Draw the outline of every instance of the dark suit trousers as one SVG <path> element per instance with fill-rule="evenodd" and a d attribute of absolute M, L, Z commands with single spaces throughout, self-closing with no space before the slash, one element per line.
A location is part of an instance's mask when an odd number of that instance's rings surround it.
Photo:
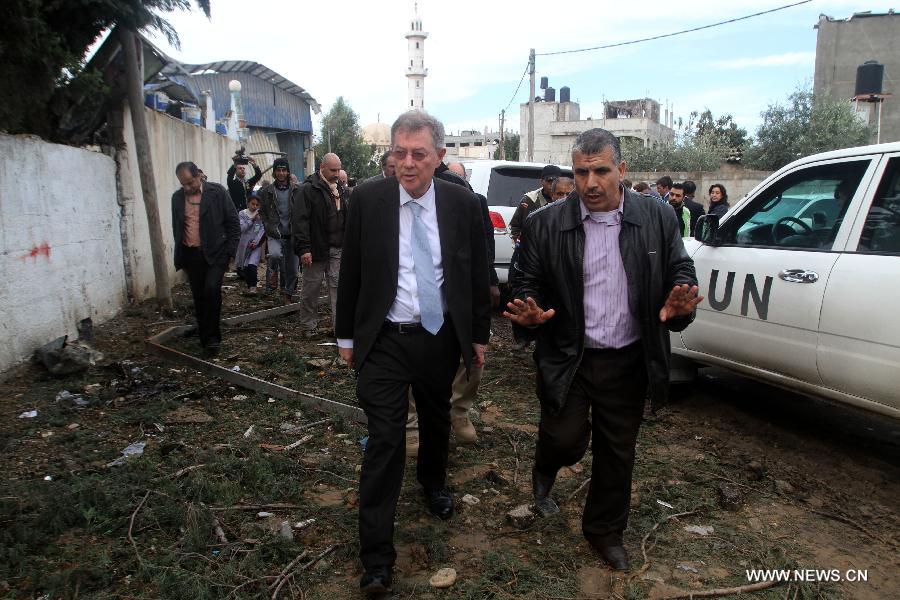
<path fill-rule="evenodd" d="M 381 566 L 393 566 L 396 557 L 393 541 L 395 512 L 402 485 L 405 463 L 405 430 L 408 406 L 408 390 L 411 385 L 417 404 L 420 435 L 420 443 L 417 462 L 417 480 L 426 489 L 442 488 L 445 484 L 448 459 L 451 386 L 460 360 L 460 347 L 448 317 L 437 336 L 423 331 L 401 334 L 395 330 L 383 329 L 358 372 L 357 396 L 368 420 L 368 441 L 360 474 L 359 511 L 360 559 L 366 569 Z"/>
<path fill-rule="evenodd" d="M 550 476 L 556 474 L 559 468 L 576 463 L 583 457 L 592 435 L 592 476 L 582 521 L 583 535 L 595 546 L 620 545 L 628 518 L 636 439 L 642 418 L 647 388 L 647 378 L 640 341 L 623 349 L 607 350 L 587 350 L 576 373 L 565 404 L 559 415 L 553 415 L 542 409 L 536 452 L 535 466 L 539 473 Z"/>
<path fill-rule="evenodd" d="M 208 264 L 200 248 L 184 247 L 185 267 L 192 293 L 197 321 L 199 339 L 204 347 L 221 342 L 220 320 L 222 300 L 221 288 L 228 265 L 227 261 L 221 264 Z"/>

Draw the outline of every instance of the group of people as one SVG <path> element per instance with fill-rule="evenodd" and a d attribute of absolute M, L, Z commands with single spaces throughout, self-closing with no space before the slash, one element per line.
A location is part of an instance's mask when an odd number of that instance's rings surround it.
<path fill-rule="evenodd" d="M 176 268 L 185 269 L 194 294 L 200 340 L 207 355 L 216 355 L 221 341 L 218 325 L 221 303 L 222 280 L 232 258 L 235 272 L 246 284 L 248 294 L 257 293 L 259 264 L 266 259 L 266 289 L 279 290 L 286 304 L 292 302 L 299 288 L 299 327 L 305 339 L 334 331 L 319 331 L 318 299 L 323 279 L 331 300 L 332 316 L 336 306 L 338 278 L 346 217 L 350 204 L 350 192 L 339 156 L 330 152 L 322 158 L 318 171 L 308 176 L 302 183 L 291 172 L 289 161 L 283 157 L 276 158 L 272 165 L 272 180 L 256 187 L 263 174 L 255 161 L 239 152 L 227 174 L 227 188 L 210 181 L 193 162 L 182 162 L 175 169 L 182 187 L 172 197 L 173 231 L 176 243 L 175 256 Z M 253 167 L 253 175 L 248 174 L 247 167 Z"/>
<path fill-rule="evenodd" d="M 310 264 L 322 263 L 317 272 L 338 284 L 332 313 L 340 357 L 356 372 L 357 397 L 368 421 L 368 440 L 361 467 L 359 489 L 359 543 L 363 572 L 359 589 L 370 597 L 390 592 L 396 553 L 393 542 L 396 510 L 410 447 L 410 415 L 417 421 L 416 474 L 428 513 L 445 520 L 453 516 L 456 504 L 446 484 L 450 430 L 471 442 L 475 434 L 457 426 L 456 396 L 473 395 L 485 363 L 491 325 L 491 307 L 499 298 L 491 256 L 493 233 L 485 199 L 473 193 L 458 165 L 445 165 L 444 127 L 434 116 L 413 109 L 393 122 L 390 151 L 382 159 L 382 173 L 356 187 L 348 200 L 333 185 L 340 169 L 339 158 L 326 155 L 318 172 L 300 186 L 289 182 L 287 161 L 276 162 L 276 182 L 264 188 L 259 208 L 268 242 L 278 240 L 304 264 L 304 287 Z M 511 298 L 503 313 L 527 338 L 535 340 L 536 390 L 541 411 L 532 480 L 535 511 L 545 516 L 559 511 L 550 494 L 559 468 L 579 462 L 593 437 L 592 477 L 583 516 L 583 534 L 600 556 L 616 569 L 628 569 L 628 556 L 622 540 L 627 525 L 636 440 L 648 392 L 654 409 L 664 403 L 668 393 L 669 331 L 680 331 L 692 321 L 700 297 L 693 263 L 685 251 L 676 214 L 661 202 L 650 202 L 624 184 L 626 169 L 616 136 L 594 128 L 579 135 L 572 150 L 573 177 L 566 178 L 549 166 L 542 175 L 542 187 L 529 197 L 529 210 L 516 223 L 519 246 L 516 271 L 510 276 Z M 224 187 L 200 180 L 194 163 L 182 163 L 175 169 L 182 187 L 172 198 L 176 266 L 188 270 L 204 346 L 218 343 L 218 307 L 206 313 L 205 304 L 237 250 L 241 225 Z"/>
<path fill-rule="evenodd" d="M 730 207 L 726 187 L 719 183 L 712 184 L 708 190 L 708 212 L 704 207 L 695 197 L 697 187 L 695 181 L 687 180 L 680 182 L 674 182 L 670 176 L 666 175 L 659 178 L 652 187 L 648 182 L 638 182 L 633 185 L 632 189 L 644 196 L 651 197 L 672 206 L 681 225 L 682 237 L 691 237 L 695 235 L 696 225 L 700 216 L 707 214 L 714 215 L 720 218 L 726 214 Z M 626 180 L 626 185 L 631 183 Z"/>

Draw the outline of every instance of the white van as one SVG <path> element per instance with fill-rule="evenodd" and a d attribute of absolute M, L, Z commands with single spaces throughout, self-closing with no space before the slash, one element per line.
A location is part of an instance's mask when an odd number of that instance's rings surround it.
<path fill-rule="evenodd" d="M 525 193 L 540 188 L 540 172 L 546 164 L 492 160 L 463 162 L 468 180 L 474 191 L 487 197 L 491 219 L 494 227 L 495 245 L 495 259 L 494 264 L 501 285 L 508 282 L 508 271 L 514 248 L 509 229 L 509 224 Z M 559 166 L 565 176 L 572 177 L 571 167 Z"/>
<path fill-rule="evenodd" d="M 680 334 L 672 334 L 673 371 L 683 366 L 685 361 L 728 368 L 748 376 L 802 393 L 832 399 L 900 418 L 900 142 L 828 152 L 797 160 L 766 179 L 720 219 L 707 215 L 697 225 L 697 240 L 685 239 L 685 247 L 694 260 L 704 300 L 698 307 L 696 321 Z"/>

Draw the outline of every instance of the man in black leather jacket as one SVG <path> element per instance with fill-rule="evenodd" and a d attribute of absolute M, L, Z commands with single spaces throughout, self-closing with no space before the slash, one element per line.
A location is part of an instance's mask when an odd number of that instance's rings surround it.
<path fill-rule="evenodd" d="M 559 511 L 549 494 L 559 468 L 580 461 L 593 435 L 592 479 L 583 516 L 583 533 L 595 549 L 616 569 L 628 570 L 628 556 L 621 542 L 627 522 L 635 447 L 648 387 L 654 409 L 667 400 L 670 347 L 668 331 L 680 331 L 690 323 L 699 300 L 695 269 L 683 246 L 679 226 L 670 207 L 644 199 L 621 185 L 625 172 L 617 137 L 603 129 L 592 129 L 577 137 L 572 153 L 576 192 L 531 214 L 525 224 L 517 274 L 512 283 L 514 301 L 509 303 L 505 315 L 536 337 L 537 391 L 542 408 L 533 476 L 535 507 L 542 516 Z"/>

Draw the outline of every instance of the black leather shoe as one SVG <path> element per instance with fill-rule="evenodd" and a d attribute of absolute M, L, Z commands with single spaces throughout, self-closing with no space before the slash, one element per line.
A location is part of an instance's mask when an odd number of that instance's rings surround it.
<path fill-rule="evenodd" d="M 555 476 L 548 476 L 532 469 L 532 482 L 535 510 L 543 517 L 553 515 L 559 513 L 559 508 L 549 495 L 555 480 Z"/>
<path fill-rule="evenodd" d="M 620 571 L 627 571 L 629 568 L 629 558 L 626 549 L 620 545 L 611 545 L 607 546 L 595 546 L 596 550 L 600 553 L 601 557 L 614 569 Z"/>
<path fill-rule="evenodd" d="M 424 493 L 429 511 L 433 515 L 443 520 L 447 520 L 451 518 L 454 512 L 454 502 L 452 496 L 446 488 L 430 490 L 425 488 Z"/>
<path fill-rule="evenodd" d="M 374 598 L 383 596 L 391 592 L 391 569 L 388 567 L 375 567 L 365 571 L 360 581 L 360 589 L 367 597 Z"/>

